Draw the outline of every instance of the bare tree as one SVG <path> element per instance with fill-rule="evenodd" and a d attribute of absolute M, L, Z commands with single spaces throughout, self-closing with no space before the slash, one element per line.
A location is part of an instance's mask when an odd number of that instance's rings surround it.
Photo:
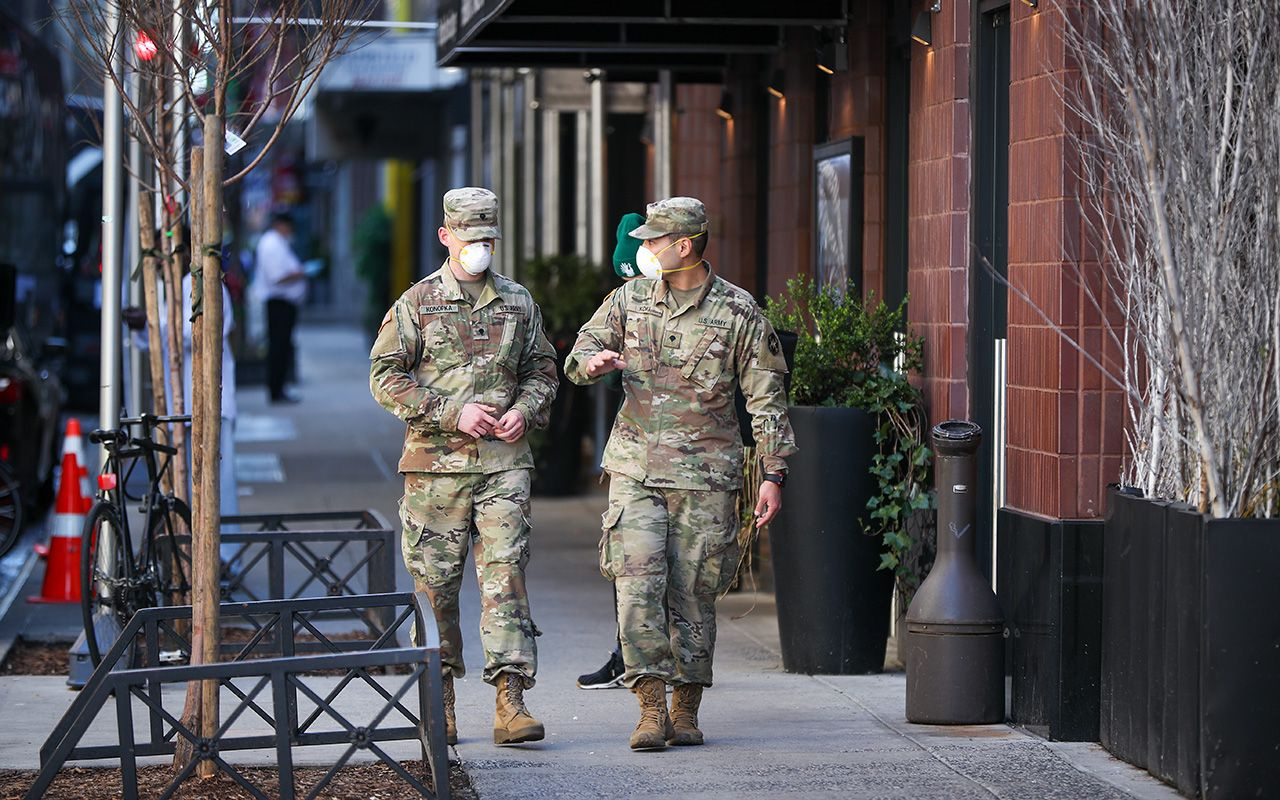
<path fill-rule="evenodd" d="M 171 407 L 181 414 L 183 389 L 179 247 L 182 217 L 188 217 L 197 237 L 188 246 L 192 275 L 193 336 L 203 357 L 193 358 L 193 424 L 200 444 L 193 452 L 193 613 L 192 663 L 216 662 L 219 648 L 219 484 L 222 332 L 221 249 L 224 188 L 240 180 L 260 164 L 314 86 L 324 66 L 348 47 L 351 32 L 377 5 L 369 0 L 67 0 L 59 18 L 96 72 L 106 72 L 124 98 L 129 120 L 127 134 L 144 145 L 148 163 L 129 165 L 132 173 L 166 210 L 164 223 L 173 245 L 165 254 L 150 246 L 144 252 L 163 261 L 167 310 L 147 302 L 148 322 L 156 331 L 161 313 L 168 313 Z M 184 723 L 209 738 L 218 726 L 218 684 L 189 687 Z M 223 149 L 233 149 L 243 139 L 257 150 L 243 167 L 230 173 L 224 169 Z M 127 77 L 107 69 L 120 50 L 132 53 L 127 69 L 135 73 L 143 90 L 130 95 Z M 203 146 L 191 154 L 200 158 L 188 172 L 186 145 L 198 137 Z M 193 754 L 189 743 L 182 742 L 174 764 L 189 763 Z M 214 763 L 205 759 L 199 766 L 200 776 L 213 775 Z M 255 22 L 242 26 L 232 22 L 236 13 Z M 247 87 L 242 97 L 231 95 L 232 86 Z M 156 272 L 148 267 L 143 278 L 154 283 Z M 180 445 L 184 434 L 179 427 L 172 433 Z M 163 387 L 164 380 L 153 372 L 153 382 Z M 176 490 L 185 492 L 184 475 Z M 114 15 L 122 24 L 108 24 Z"/>
<path fill-rule="evenodd" d="M 1129 411 L 1127 480 L 1150 495 L 1193 503 L 1215 516 L 1272 516 L 1280 512 L 1280 163 L 1280 37 L 1273 23 L 1280 11 L 1280 0 L 1169 1 L 1139 5 L 1128 0 L 1099 0 L 1089 3 L 1056 2 L 1072 68 L 1063 88 L 1070 118 L 1079 128 L 1082 215 L 1103 263 L 1099 275 L 1080 274 L 1081 287 L 1103 320 L 1107 340 L 1123 357 L 1123 366 L 1095 364 L 1125 392 Z"/>

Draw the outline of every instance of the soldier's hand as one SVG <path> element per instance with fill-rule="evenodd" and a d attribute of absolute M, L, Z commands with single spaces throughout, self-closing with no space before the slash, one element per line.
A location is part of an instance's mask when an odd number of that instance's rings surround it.
<path fill-rule="evenodd" d="M 757 529 L 766 525 L 776 516 L 781 507 L 782 499 L 782 489 L 775 483 L 766 481 L 761 484 L 759 491 L 759 499 L 754 511 Z"/>
<path fill-rule="evenodd" d="M 616 370 L 625 369 L 626 363 L 621 358 L 619 353 L 607 349 L 601 351 L 589 359 L 586 366 L 588 376 L 594 378 Z"/>
<path fill-rule="evenodd" d="M 519 440 L 525 432 L 526 424 L 523 412 L 513 408 L 506 412 L 499 421 L 493 433 L 501 440 L 508 443 L 513 443 Z"/>
<path fill-rule="evenodd" d="M 463 406 L 458 425 L 458 430 L 478 439 L 488 435 L 498 423 L 497 419 L 491 415 L 498 409 L 488 405 L 472 403 L 468 403 Z"/>

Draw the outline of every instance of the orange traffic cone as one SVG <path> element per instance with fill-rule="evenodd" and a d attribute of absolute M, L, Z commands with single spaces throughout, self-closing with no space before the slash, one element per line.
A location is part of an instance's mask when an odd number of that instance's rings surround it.
<path fill-rule="evenodd" d="M 27 598 L 30 603 L 79 603 L 81 599 L 80 570 L 82 531 L 91 501 L 85 497 L 81 488 L 81 468 L 74 448 L 79 447 L 79 424 L 74 418 L 68 424 L 53 526 L 49 546 L 36 546 L 36 553 L 46 560 L 46 570 L 40 595 Z"/>
<path fill-rule="evenodd" d="M 88 469 L 82 442 L 82 433 L 80 424 L 78 419 L 72 418 L 68 422 L 65 434 L 64 445 L 64 454 L 70 452 L 75 455 L 80 484 L 83 512 L 87 514 L 93 502 L 93 496 L 90 486 Z"/>

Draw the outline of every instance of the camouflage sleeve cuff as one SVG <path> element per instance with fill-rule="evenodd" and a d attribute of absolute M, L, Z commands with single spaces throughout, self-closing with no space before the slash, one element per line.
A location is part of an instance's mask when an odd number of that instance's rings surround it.
<path fill-rule="evenodd" d="M 457 432 L 458 426 L 462 409 L 462 404 L 455 400 L 449 399 L 445 399 L 440 410 L 438 423 L 441 430 L 447 432 Z"/>
<path fill-rule="evenodd" d="M 763 473 L 786 473 L 788 468 L 785 459 L 777 456 L 767 455 L 761 457 L 761 464 Z"/>
<path fill-rule="evenodd" d="M 590 360 L 591 355 L 575 350 L 566 358 L 565 371 L 566 376 L 574 383 L 581 386 L 591 385 L 600 381 L 603 376 L 589 377 L 586 371 L 586 362 Z"/>

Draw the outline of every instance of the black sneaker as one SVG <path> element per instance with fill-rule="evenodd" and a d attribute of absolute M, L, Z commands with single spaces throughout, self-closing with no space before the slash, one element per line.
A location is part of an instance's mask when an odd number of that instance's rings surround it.
<path fill-rule="evenodd" d="M 577 686 L 581 689 L 601 689 L 621 687 L 625 668 L 620 654 L 614 651 L 610 656 L 608 661 L 597 671 L 579 676 L 577 680 Z"/>

